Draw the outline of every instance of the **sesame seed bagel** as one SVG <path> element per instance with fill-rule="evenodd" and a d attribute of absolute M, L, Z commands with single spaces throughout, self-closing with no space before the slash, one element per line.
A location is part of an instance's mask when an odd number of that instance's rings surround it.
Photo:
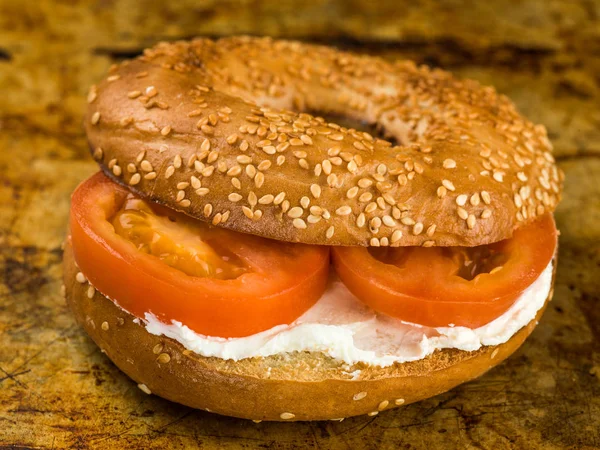
<path fill-rule="evenodd" d="M 538 312 L 537 317 L 505 343 L 497 346 L 487 346 L 472 352 L 450 349 L 438 351 L 422 360 L 394 365 L 384 368 L 362 364 L 349 366 L 322 353 L 304 352 L 287 353 L 261 358 L 251 358 L 235 361 L 197 355 L 173 339 L 148 333 L 143 325 L 133 322 L 135 318 L 90 286 L 75 266 L 71 245 L 67 243 L 64 254 L 64 279 L 67 301 L 77 320 L 96 343 L 119 368 L 139 384 L 140 389 L 189 406 L 231 416 L 256 420 L 290 421 L 339 419 L 362 414 L 374 415 L 383 410 L 429 398 L 479 376 L 515 352 L 534 328 L 545 307 Z"/>
<path fill-rule="evenodd" d="M 507 98 L 470 80 L 458 81 L 446 72 L 420 67 L 405 61 L 390 63 L 378 58 L 354 55 L 326 47 L 264 38 L 237 37 L 217 40 L 199 39 L 187 42 L 161 43 L 135 59 L 113 67 L 105 80 L 90 90 L 85 125 L 93 156 L 109 176 L 140 195 L 219 226 L 279 240 L 319 244 L 374 246 L 473 246 L 491 243 L 510 237 L 514 229 L 555 208 L 561 193 L 562 176 L 555 164 L 544 127 L 525 120 Z M 314 111 L 340 115 L 377 126 L 392 141 L 376 138 L 365 132 L 345 128 L 308 113 L 291 111 Z"/>

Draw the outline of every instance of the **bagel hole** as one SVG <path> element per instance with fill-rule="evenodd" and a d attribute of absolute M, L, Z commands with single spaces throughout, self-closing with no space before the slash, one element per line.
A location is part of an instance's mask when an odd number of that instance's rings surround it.
<path fill-rule="evenodd" d="M 375 123 L 371 123 L 340 114 L 323 111 L 309 109 L 301 112 L 305 112 L 314 116 L 323 118 L 327 123 L 334 123 L 342 127 L 368 133 L 375 138 L 385 140 L 392 143 L 393 147 L 399 144 L 393 137 L 385 133 L 385 130 L 380 126 Z"/>

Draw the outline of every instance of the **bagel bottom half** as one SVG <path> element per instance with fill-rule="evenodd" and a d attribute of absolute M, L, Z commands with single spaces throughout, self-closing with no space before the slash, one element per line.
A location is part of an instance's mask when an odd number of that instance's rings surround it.
<path fill-rule="evenodd" d="M 77 270 L 73 257 L 71 246 L 67 243 L 64 254 L 64 279 L 67 301 L 77 320 L 96 343 L 121 370 L 138 383 L 145 391 L 184 405 L 225 415 L 256 420 L 288 421 L 337 419 L 364 414 L 374 415 L 381 411 L 434 396 L 481 375 L 516 351 L 535 327 L 545 307 L 540 310 L 535 318 L 505 343 L 497 346 L 487 346 L 472 352 L 450 349 L 439 351 L 419 361 L 392 365 L 384 368 L 359 364 L 351 366 L 320 353 L 298 352 L 236 361 L 201 356 L 187 350 L 175 340 L 151 334 L 135 318 L 85 283 L 76 281 Z"/>

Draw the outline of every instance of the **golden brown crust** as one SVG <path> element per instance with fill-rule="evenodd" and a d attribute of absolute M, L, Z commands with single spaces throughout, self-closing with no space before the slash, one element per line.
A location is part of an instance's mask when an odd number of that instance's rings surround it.
<path fill-rule="evenodd" d="M 537 317 L 504 344 L 486 347 L 474 352 L 451 350 L 439 351 L 422 360 L 383 368 L 360 365 L 349 367 L 320 353 L 294 353 L 233 361 L 199 356 L 186 350 L 181 344 L 169 338 L 149 334 L 143 326 L 133 322 L 134 317 L 124 311 L 94 289 L 82 278 L 78 281 L 71 247 L 67 244 L 64 256 L 64 278 L 67 300 L 78 322 L 115 364 L 145 390 L 182 404 L 226 415 L 257 420 L 327 420 L 365 414 L 375 415 L 379 411 L 431 397 L 479 376 L 511 355 L 532 331 L 543 311 L 539 312 Z M 357 377 L 354 370 L 361 370 Z"/>
<path fill-rule="evenodd" d="M 445 72 L 416 66 L 409 62 L 389 63 L 374 57 L 358 56 L 325 47 L 290 42 L 242 37 L 161 44 L 144 52 L 144 56 L 112 68 L 107 79 L 91 89 L 85 125 L 93 155 L 105 172 L 134 191 L 173 208 L 230 229 L 281 240 L 334 245 L 480 245 L 510 237 L 514 229 L 542 213 L 553 210 L 560 197 L 561 179 L 543 126 L 535 126 L 520 116 L 508 99 L 471 81 L 457 81 Z M 401 145 L 397 146 L 352 129 L 341 128 L 309 114 L 293 114 L 289 109 L 341 114 L 378 125 Z"/>

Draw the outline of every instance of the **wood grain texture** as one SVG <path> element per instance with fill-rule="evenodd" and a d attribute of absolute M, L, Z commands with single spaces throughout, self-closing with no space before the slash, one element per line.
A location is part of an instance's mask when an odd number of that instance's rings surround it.
<path fill-rule="evenodd" d="M 540 0 L 517 2 L 408 2 L 399 8 L 397 1 L 235 2 L 229 1 L 133 2 L 74 1 L 70 2 L 0 0 L 0 196 L 0 446 L 26 448 L 303 448 L 585 448 L 600 448 L 600 149 L 600 59 L 600 4 L 596 1 L 548 2 Z M 555 297 L 537 329 L 518 353 L 482 378 L 434 398 L 376 416 L 321 423 L 253 423 L 196 411 L 144 394 L 107 359 L 75 323 L 60 294 L 61 243 L 64 238 L 69 196 L 76 184 L 97 169 L 88 156 L 81 123 L 88 86 L 100 79 L 112 62 L 135 54 L 158 40 L 204 35 L 216 36 L 236 33 L 267 34 L 279 37 L 298 37 L 391 58 L 407 57 L 452 70 L 460 76 L 473 77 L 509 95 L 530 119 L 547 125 L 566 178 L 564 199 L 555 216 L 562 235 Z"/>

